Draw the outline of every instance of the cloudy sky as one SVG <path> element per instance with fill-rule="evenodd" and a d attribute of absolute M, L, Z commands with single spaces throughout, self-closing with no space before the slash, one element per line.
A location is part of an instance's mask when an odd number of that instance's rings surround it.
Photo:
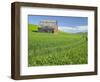
<path fill-rule="evenodd" d="M 76 33 L 83 32 L 87 32 L 87 28 L 89 27 L 85 26 L 79 26 L 72 28 L 74 27 L 67 27 L 61 26 L 63 27 L 59 27 L 59 30 L 70 33 Z"/>
<path fill-rule="evenodd" d="M 87 32 L 88 24 L 88 18 L 86 17 L 76 17 L 62 16 L 49 16 L 35 15 L 29 15 L 28 18 L 28 23 L 30 24 L 34 24 L 38 25 L 41 20 L 57 20 L 58 24 L 58 29 L 65 32 L 72 33 L 83 32 Z"/>

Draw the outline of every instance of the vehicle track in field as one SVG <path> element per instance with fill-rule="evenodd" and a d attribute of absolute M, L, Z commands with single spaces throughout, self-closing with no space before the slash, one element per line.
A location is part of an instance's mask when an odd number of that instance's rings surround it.
<path fill-rule="evenodd" d="M 77 48 L 76 46 L 80 46 L 81 44 L 84 44 L 86 41 L 84 40 L 84 41 L 81 41 L 81 40 L 76 43 L 72 43 L 71 45 L 68 45 L 67 46 L 65 45 L 65 46 L 60 46 L 59 47 L 57 46 L 57 47 L 53 47 L 52 48 L 51 47 L 49 48 L 48 46 L 47 48 L 43 48 L 35 51 L 35 53 L 38 52 L 41 50 L 42 51 L 43 50 L 43 51 L 53 51 L 53 50 L 56 50 L 58 49 L 61 50 L 61 49 L 75 48 L 76 47 Z M 42 52 L 41 52 L 42 53 Z M 44 52 L 43 52 L 44 53 Z"/>

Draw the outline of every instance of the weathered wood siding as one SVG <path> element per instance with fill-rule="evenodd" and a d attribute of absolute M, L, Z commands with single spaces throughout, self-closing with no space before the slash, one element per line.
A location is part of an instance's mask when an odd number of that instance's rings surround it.
<path fill-rule="evenodd" d="M 57 22 L 56 20 L 42 20 L 41 22 L 40 20 L 38 31 L 41 32 L 52 32 L 53 33 L 58 31 L 58 27 Z"/>

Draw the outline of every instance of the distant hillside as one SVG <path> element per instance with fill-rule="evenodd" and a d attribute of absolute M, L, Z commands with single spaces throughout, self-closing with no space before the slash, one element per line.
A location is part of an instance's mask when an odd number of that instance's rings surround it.
<path fill-rule="evenodd" d="M 30 24 L 28 24 L 28 29 L 32 31 L 38 31 L 38 25 Z"/>
<path fill-rule="evenodd" d="M 74 34 L 77 34 L 82 35 L 86 35 L 86 37 L 88 33 L 86 32 L 79 32 Z"/>

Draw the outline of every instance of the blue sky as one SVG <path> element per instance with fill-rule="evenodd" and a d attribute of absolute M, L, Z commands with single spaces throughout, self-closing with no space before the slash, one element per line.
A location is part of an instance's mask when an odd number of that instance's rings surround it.
<path fill-rule="evenodd" d="M 28 18 L 28 23 L 30 24 L 34 24 L 38 25 L 41 20 L 57 20 L 58 24 L 59 29 L 58 27 L 58 29 L 62 30 L 62 31 L 75 33 L 76 32 L 83 32 L 87 31 L 88 22 L 88 18 L 86 17 L 77 17 L 63 16 L 50 16 L 36 15 L 29 15 Z"/>

